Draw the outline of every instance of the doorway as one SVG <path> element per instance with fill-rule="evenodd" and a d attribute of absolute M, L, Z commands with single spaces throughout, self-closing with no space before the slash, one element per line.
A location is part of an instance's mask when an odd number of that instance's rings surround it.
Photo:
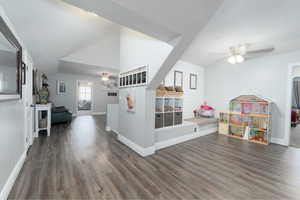
<path fill-rule="evenodd" d="M 295 64 L 290 64 L 288 68 L 286 100 L 287 104 L 285 116 L 285 132 L 284 145 L 297 148 L 300 148 L 300 82 L 298 81 L 300 76 L 300 63 L 293 63 Z"/>
<path fill-rule="evenodd" d="M 293 70 L 292 75 L 293 79 L 292 80 L 292 96 L 291 103 L 292 101 L 291 110 L 291 124 L 290 137 L 290 141 L 289 146 L 297 148 L 300 148 L 300 66 L 296 66 Z"/>
<path fill-rule="evenodd" d="M 77 115 L 90 115 L 92 114 L 93 104 L 93 83 L 89 81 L 77 81 Z"/>

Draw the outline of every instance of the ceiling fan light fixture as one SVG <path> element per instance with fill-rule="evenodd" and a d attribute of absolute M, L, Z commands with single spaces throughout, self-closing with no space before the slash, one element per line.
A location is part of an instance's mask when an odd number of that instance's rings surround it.
<path fill-rule="evenodd" d="M 245 60 L 243 56 L 239 55 L 234 56 L 236 57 L 236 62 L 239 63 L 245 62 L 243 61 Z"/>
<path fill-rule="evenodd" d="M 236 56 L 231 56 L 227 59 L 228 63 L 232 64 L 236 64 L 237 63 L 235 57 Z"/>
<path fill-rule="evenodd" d="M 242 55 L 233 55 L 231 56 L 227 59 L 228 63 L 232 64 L 236 64 L 244 62 L 245 59 L 244 58 Z"/>
<path fill-rule="evenodd" d="M 104 76 L 100 79 L 102 79 L 102 81 L 108 81 L 110 79 L 106 76 Z"/>
<path fill-rule="evenodd" d="M 101 75 L 101 80 L 104 81 L 108 81 L 109 79 L 110 74 L 106 72 L 103 72 Z"/>

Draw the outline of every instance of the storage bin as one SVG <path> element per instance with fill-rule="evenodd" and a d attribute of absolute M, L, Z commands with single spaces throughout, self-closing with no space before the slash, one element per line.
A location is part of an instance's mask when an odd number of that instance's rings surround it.
<path fill-rule="evenodd" d="M 164 124 L 163 123 L 163 118 L 164 114 L 162 113 L 157 113 L 159 114 L 155 114 L 155 128 L 162 128 Z"/>
<path fill-rule="evenodd" d="M 173 112 L 171 113 L 165 113 L 164 116 L 164 126 L 173 126 L 174 122 L 174 116 Z"/>
<path fill-rule="evenodd" d="M 182 124 L 182 120 L 183 122 L 182 117 L 182 112 L 175 112 L 174 121 L 174 125 L 177 125 Z"/>

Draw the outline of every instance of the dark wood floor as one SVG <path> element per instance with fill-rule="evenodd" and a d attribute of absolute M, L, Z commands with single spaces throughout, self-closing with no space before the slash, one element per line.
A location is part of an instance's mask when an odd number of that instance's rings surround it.
<path fill-rule="evenodd" d="M 41 137 L 37 139 L 32 147 L 25 164 L 10 195 L 10 199 L 171 199 L 226 199 L 230 200 L 253 199 L 300 199 L 300 151 L 292 148 L 287 148 L 277 145 L 264 146 L 233 139 L 215 134 L 206 136 L 159 151 L 156 155 L 145 158 L 140 157 L 131 150 L 116 140 L 115 136 L 104 131 L 104 117 L 81 116 L 76 118 L 70 126 L 61 125 L 54 127 L 51 137 Z"/>

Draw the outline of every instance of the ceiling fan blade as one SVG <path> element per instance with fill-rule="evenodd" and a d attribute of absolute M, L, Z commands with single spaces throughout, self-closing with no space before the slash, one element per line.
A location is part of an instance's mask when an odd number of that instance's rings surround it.
<path fill-rule="evenodd" d="M 268 48 L 260 49 L 252 50 L 248 50 L 246 54 L 261 54 L 273 52 L 275 49 L 274 47 L 270 47 Z"/>

